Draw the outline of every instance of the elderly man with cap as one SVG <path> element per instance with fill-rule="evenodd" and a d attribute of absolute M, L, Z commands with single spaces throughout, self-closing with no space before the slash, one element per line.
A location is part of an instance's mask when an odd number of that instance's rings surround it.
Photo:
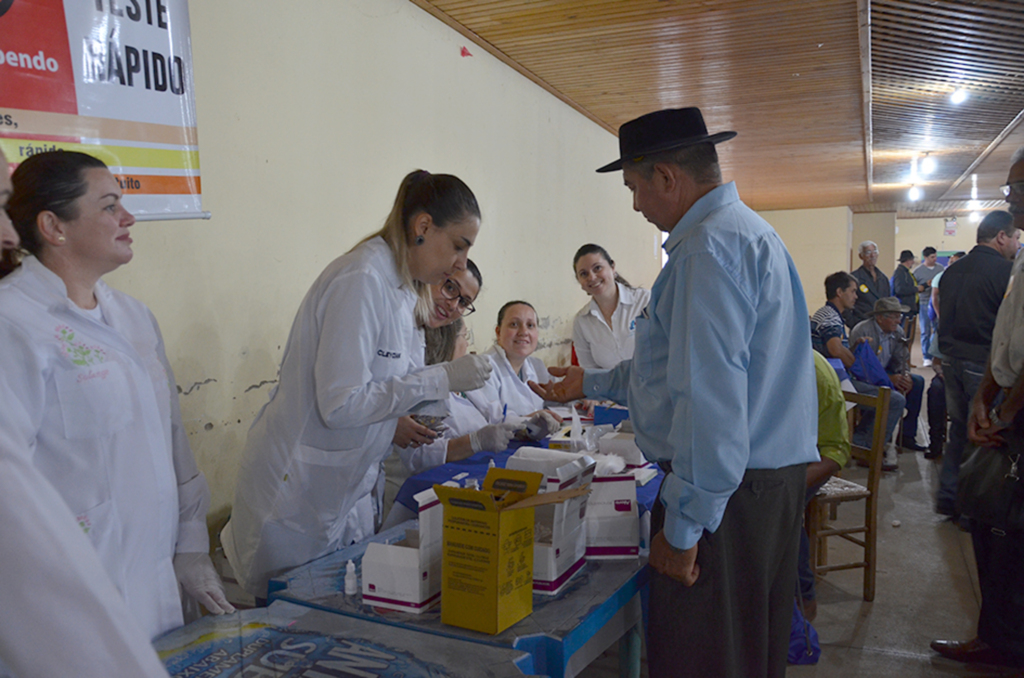
<path fill-rule="evenodd" d="M 909 309 L 895 297 L 886 297 L 877 301 L 866 319 L 860 322 L 850 333 L 851 344 L 866 340 L 873 349 L 895 388 L 890 399 L 890 409 L 887 434 L 890 441 L 905 406 L 906 412 L 903 422 L 903 436 L 901 446 L 908 449 L 923 450 L 915 441 L 924 388 L 924 378 L 910 372 L 910 353 L 907 341 L 900 323 L 903 316 Z M 854 435 L 855 445 L 871 446 L 865 437 L 874 419 L 868 414 L 863 418 Z M 890 442 L 886 447 L 883 465 L 883 470 L 897 470 L 897 453 L 894 443 Z M 876 393 L 878 388 L 855 380 L 853 385 L 862 393 Z M 865 419 L 870 419 L 867 425 L 863 424 Z"/>
<path fill-rule="evenodd" d="M 647 634 L 650 676 L 782 676 L 785 672 L 807 463 L 818 461 L 816 390 L 804 293 L 795 267 L 780 238 L 770 225 L 740 201 L 735 184 L 722 182 L 715 144 L 735 137 L 734 131 L 709 135 L 698 108 L 660 110 L 624 124 L 619 130 L 620 158 L 597 171 L 621 170 L 635 208 L 669 237 L 663 246 L 670 258 L 652 287 L 649 307 L 637 318 L 634 357 L 609 370 L 550 369 L 564 381 L 534 387 L 545 399 L 608 398 L 628 404 L 640 449 L 667 472 L 652 517 L 650 612 Z"/>

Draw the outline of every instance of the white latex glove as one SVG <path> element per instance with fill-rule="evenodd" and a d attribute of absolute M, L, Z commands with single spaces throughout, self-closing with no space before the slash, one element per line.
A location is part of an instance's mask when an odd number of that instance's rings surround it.
<path fill-rule="evenodd" d="M 539 440 L 545 437 L 552 435 L 561 429 L 562 423 L 551 413 L 545 410 L 541 410 L 533 414 L 529 419 L 527 423 L 527 433 L 532 440 Z"/>
<path fill-rule="evenodd" d="M 487 451 L 500 452 L 505 450 L 508 446 L 513 436 L 514 425 L 507 423 L 499 423 L 486 426 L 470 434 L 470 442 L 473 452 Z"/>
<path fill-rule="evenodd" d="M 469 354 L 454 360 L 443 364 L 449 380 L 449 390 L 455 392 L 469 391 L 479 389 L 485 384 L 491 373 L 492 367 L 489 359 L 485 356 Z"/>
<path fill-rule="evenodd" d="M 177 553 L 173 560 L 173 566 L 178 580 L 185 591 L 208 610 L 211 614 L 218 615 L 236 612 L 235 608 L 227 601 L 221 580 L 213 565 L 208 553 L 197 552 L 197 553 Z"/>

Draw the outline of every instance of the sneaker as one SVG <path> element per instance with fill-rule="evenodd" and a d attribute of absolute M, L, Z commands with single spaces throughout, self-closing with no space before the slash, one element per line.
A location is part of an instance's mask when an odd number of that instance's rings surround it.
<path fill-rule="evenodd" d="M 931 358 L 925 358 L 922 363 L 923 368 L 924 367 L 931 367 L 933 362 Z"/>
<path fill-rule="evenodd" d="M 926 448 L 917 444 L 915 439 L 911 438 L 904 437 L 901 441 L 900 446 L 901 449 L 906 451 L 906 450 L 918 452 L 926 450 Z"/>
<path fill-rule="evenodd" d="M 883 454 L 882 471 L 896 471 L 898 468 L 898 453 L 895 444 L 890 442 L 885 449 Z"/>

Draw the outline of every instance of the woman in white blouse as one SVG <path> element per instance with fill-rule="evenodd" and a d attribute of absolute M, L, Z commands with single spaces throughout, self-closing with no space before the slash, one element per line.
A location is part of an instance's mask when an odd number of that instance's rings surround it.
<path fill-rule="evenodd" d="M 578 312 L 573 324 L 573 345 L 579 365 L 585 369 L 609 369 L 633 356 L 635 319 L 646 307 L 650 298 L 650 290 L 632 286 L 616 272 L 614 262 L 603 247 L 595 244 L 586 244 L 577 251 L 573 264 L 576 278 L 584 292 L 591 296 L 591 301 Z"/>

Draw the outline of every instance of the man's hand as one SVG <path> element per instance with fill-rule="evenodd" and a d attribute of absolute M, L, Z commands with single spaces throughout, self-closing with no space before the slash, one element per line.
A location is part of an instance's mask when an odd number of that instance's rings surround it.
<path fill-rule="evenodd" d="M 559 402 L 563 403 L 584 398 L 583 383 L 584 369 L 575 365 L 569 367 L 554 367 L 548 368 L 548 372 L 555 377 L 564 377 L 561 381 L 538 384 L 532 381 L 527 382 L 531 389 L 546 401 Z"/>
<path fill-rule="evenodd" d="M 393 443 L 402 448 L 406 448 L 410 446 L 417 449 L 420 445 L 432 443 L 439 435 L 429 428 L 418 423 L 409 416 L 404 416 L 399 418 L 395 433 L 393 439 Z"/>
<path fill-rule="evenodd" d="M 650 565 L 657 571 L 662 574 L 678 581 L 689 587 L 696 583 L 700 573 L 700 568 L 696 561 L 698 549 L 698 544 L 685 551 L 677 551 L 670 545 L 662 530 L 652 540 L 649 561 Z"/>
<path fill-rule="evenodd" d="M 905 395 L 912 389 L 913 383 L 912 379 L 909 375 L 903 374 L 899 374 L 895 375 L 889 375 L 894 385 L 899 392 Z"/>
<path fill-rule="evenodd" d="M 986 447 L 998 447 L 1006 444 L 1000 433 L 1006 430 L 1006 426 L 1000 426 L 989 419 L 988 412 L 988 406 L 983 399 L 976 398 L 972 403 L 968 426 L 968 438 L 975 444 Z"/>

